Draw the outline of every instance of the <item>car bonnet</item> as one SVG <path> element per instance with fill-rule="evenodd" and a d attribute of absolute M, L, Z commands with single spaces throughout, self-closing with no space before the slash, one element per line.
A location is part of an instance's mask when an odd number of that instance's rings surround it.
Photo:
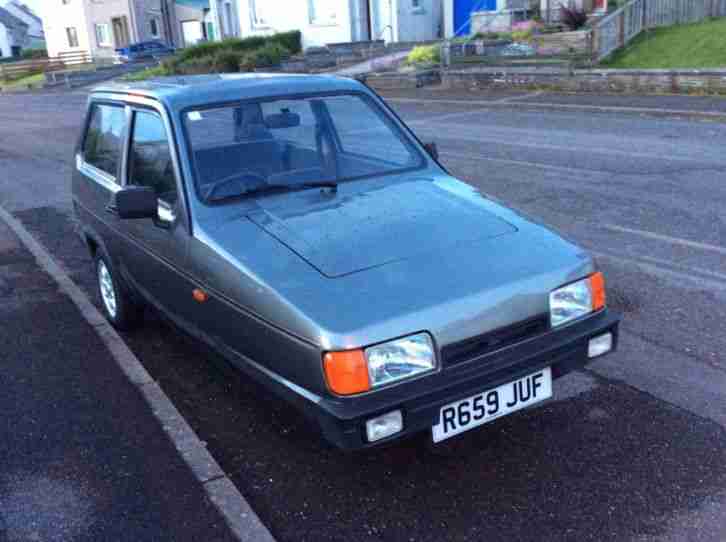
<path fill-rule="evenodd" d="M 445 257 L 447 250 L 454 245 L 512 234 L 517 231 L 516 227 L 495 214 L 484 205 L 485 199 L 461 183 L 440 182 L 419 178 L 346 194 L 342 189 L 337 195 L 324 196 L 317 193 L 296 193 L 284 198 L 272 198 L 261 200 L 257 209 L 249 214 L 249 219 L 297 254 L 325 276 L 335 278 L 429 253 Z"/>

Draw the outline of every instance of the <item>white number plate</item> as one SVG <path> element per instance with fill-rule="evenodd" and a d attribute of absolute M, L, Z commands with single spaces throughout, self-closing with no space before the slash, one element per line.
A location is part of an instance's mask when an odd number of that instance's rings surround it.
<path fill-rule="evenodd" d="M 433 442 L 439 442 L 461 433 L 540 402 L 552 396 L 552 381 L 550 368 L 546 368 L 518 380 L 442 407 L 438 424 L 433 426 Z"/>

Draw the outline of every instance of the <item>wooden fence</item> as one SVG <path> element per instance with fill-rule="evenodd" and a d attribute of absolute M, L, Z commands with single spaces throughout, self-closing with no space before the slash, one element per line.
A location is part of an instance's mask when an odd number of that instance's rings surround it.
<path fill-rule="evenodd" d="M 593 44 L 595 60 L 601 61 L 619 48 L 624 46 L 644 30 L 657 27 L 678 24 L 699 22 L 709 17 L 726 16 L 726 0 L 630 0 L 627 4 L 598 21 L 593 28 L 595 37 Z"/>
<path fill-rule="evenodd" d="M 13 80 L 37 73 L 44 73 L 72 68 L 72 67 L 93 62 L 91 55 L 86 51 L 77 52 L 61 53 L 56 57 L 36 59 L 0 64 L 0 80 Z"/>

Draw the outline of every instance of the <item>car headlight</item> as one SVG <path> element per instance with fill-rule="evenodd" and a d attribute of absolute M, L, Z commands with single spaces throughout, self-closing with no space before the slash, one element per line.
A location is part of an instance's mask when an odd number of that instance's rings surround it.
<path fill-rule="evenodd" d="M 605 293 L 604 276 L 599 272 L 586 278 L 562 287 L 550 293 L 550 318 L 552 327 L 560 326 L 605 307 Z"/>
<path fill-rule="evenodd" d="M 330 389 L 340 395 L 348 395 L 365 392 L 385 385 L 414 377 L 436 369 L 436 358 L 431 337 L 426 333 L 420 333 L 377 345 L 365 349 L 326 353 L 323 360 L 325 376 Z"/>

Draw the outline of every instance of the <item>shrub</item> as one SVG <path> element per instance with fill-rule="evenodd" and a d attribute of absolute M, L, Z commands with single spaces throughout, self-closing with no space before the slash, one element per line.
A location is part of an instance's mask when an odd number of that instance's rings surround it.
<path fill-rule="evenodd" d="M 480 32 L 475 35 L 474 38 L 480 40 L 495 40 L 500 39 L 498 33 L 496 32 L 489 31 L 487 32 Z"/>
<path fill-rule="evenodd" d="M 281 44 L 277 42 L 269 42 L 268 44 L 247 54 L 245 60 L 248 62 L 253 62 L 255 67 L 277 66 L 285 58 L 290 57 L 290 51 Z"/>
<path fill-rule="evenodd" d="M 170 71 L 169 73 L 162 65 L 154 67 L 148 68 L 144 70 L 127 75 L 124 79 L 128 81 L 140 81 L 153 78 L 158 77 L 169 75 Z"/>
<path fill-rule="evenodd" d="M 511 33 L 512 39 L 517 42 L 526 42 L 530 40 L 532 36 L 532 29 L 526 30 L 515 31 Z"/>
<path fill-rule="evenodd" d="M 410 52 L 407 58 L 407 64 L 434 64 L 439 63 L 441 59 L 440 48 L 436 45 L 432 45 L 430 46 L 417 46 Z"/>
<path fill-rule="evenodd" d="M 302 50 L 302 33 L 299 31 L 289 31 L 291 32 L 286 32 L 274 34 L 270 39 L 271 40 L 278 43 L 284 47 L 290 54 L 294 55 L 300 53 Z"/>
<path fill-rule="evenodd" d="M 231 50 L 221 50 L 214 55 L 213 62 L 212 71 L 222 73 L 235 73 L 240 71 L 240 65 L 245 55 L 242 53 Z"/>
<path fill-rule="evenodd" d="M 513 33 L 511 32 L 506 32 L 502 31 L 504 32 L 497 32 L 498 39 L 512 41 L 513 37 Z"/>
<path fill-rule="evenodd" d="M 577 30 L 583 27 L 587 22 L 587 13 L 582 9 L 574 7 L 568 7 L 562 6 L 560 19 L 562 23 L 571 30 Z"/>
<path fill-rule="evenodd" d="M 243 39 L 237 38 L 231 38 L 216 42 L 204 42 L 184 49 L 179 53 L 179 57 L 184 61 L 197 58 L 213 56 L 223 50 L 230 50 L 240 52 L 246 52 L 264 46 L 268 39 L 261 36 L 254 36 Z"/>
<path fill-rule="evenodd" d="M 23 49 L 21 52 L 21 58 L 26 59 L 33 59 L 48 58 L 48 54 L 46 49 Z"/>
<path fill-rule="evenodd" d="M 216 56 L 211 54 L 205 56 L 195 57 L 183 60 L 177 64 L 175 74 L 186 75 L 190 75 L 205 74 L 214 72 L 216 61 Z"/>

